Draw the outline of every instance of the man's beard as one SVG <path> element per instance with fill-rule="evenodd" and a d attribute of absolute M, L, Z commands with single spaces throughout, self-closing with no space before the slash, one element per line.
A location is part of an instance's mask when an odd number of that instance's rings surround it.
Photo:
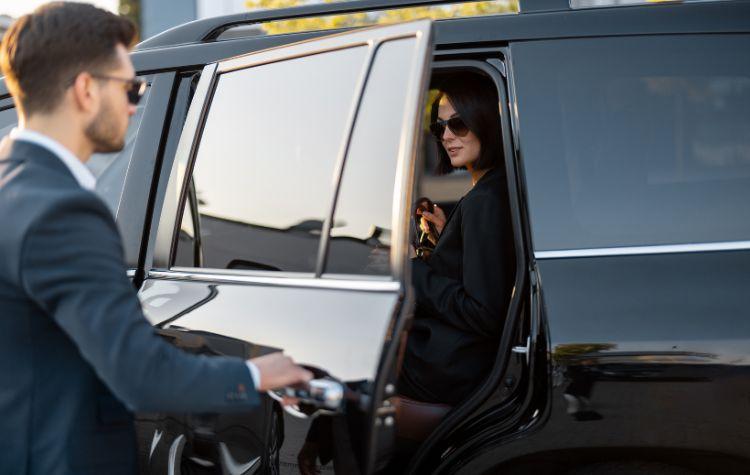
<path fill-rule="evenodd" d="M 93 144 L 95 153 L 106 153 L 119 152 L 124 148 L 125 142 L 125 135 L 119 133 L 114 114 L 108 102 L 105 101 L 97 114 L 84 131 L 86 136 Z"/>

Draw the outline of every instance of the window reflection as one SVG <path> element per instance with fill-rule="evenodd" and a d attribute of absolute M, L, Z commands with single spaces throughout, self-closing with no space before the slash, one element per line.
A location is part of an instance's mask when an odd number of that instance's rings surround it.
<path fill-rule="evenodd" d="M 379 48 L 359 113 L 343 175 L 330 242 L 326 273 L 386 275 L 390 273 L 390 250 L 394 188 L 401 135 L 403 106 L 406 102 L 406 92 L 410 69 L 404 65 L 412 64 L 413 48 L 410 40 L 388 42 Z M 394 63 L 402 66 L 398 68 L 393 68 Z"/>
<path fill-rule="evenodd" d="M 265 65 L 227 73 L 220 76 L 200 143 L 193 175 L 200 217 L 200 233 L 205 267 L 220 268 L 312 272 L 315 268 L 322 226 L 330 210 L 334 169 L 347 128 L 346 124 L 355 94 L 355 90 L 366 54 L 366 48 L 359 47 Z"/>
<path fill-rule="evenodd" d="M 727 35 L 715 36 L 581 40 L 573 40 L 517 45 L 515 55 L 521 138 L 537 250 L 567 249 L 748 240 L 750 233 L 750 101 L 750 61 L 745 53 L 750 47 L 749 38 Z"/>

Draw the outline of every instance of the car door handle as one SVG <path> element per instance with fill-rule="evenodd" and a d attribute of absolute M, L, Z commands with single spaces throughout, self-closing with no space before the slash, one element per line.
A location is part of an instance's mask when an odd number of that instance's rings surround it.
<path fill-rule="evenodd" d="M 308 413 L 301 411 L 298 405 L 284 405 L 282 402 L 284 397 L 287 397 L 299 399 L 301 403 L 313 407 L 313 413 L 317 412 L 336 413 L 341 411 L 343 407 L 345 390 L 343 384 L 337 381 L 330 379 L 313 379 L 308 384 L 307 388 L 300 389 L 287 387 L 267 392 L 270 397 L 280 403 L 286 412 L 295 417 L 304 419 L 309 417 Z"/>

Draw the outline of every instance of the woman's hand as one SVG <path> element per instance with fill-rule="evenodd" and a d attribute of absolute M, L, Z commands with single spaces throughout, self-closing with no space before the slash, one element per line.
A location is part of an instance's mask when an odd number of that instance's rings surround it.
<path fill-rule="evenodd" d="M 446 217 L 442 209 L 436 204 L 434 206 L 434 214 L 424 210 L 421 214 L 420 226 L 423 231 L 429 233 L 428 222 L 432 223 L 437 230 L 438 234 L 442 234 L 444 228 L 446 223 Z M 430 236 L 429 237 L 431 241 L 436 244 L 437 236 Z"/>

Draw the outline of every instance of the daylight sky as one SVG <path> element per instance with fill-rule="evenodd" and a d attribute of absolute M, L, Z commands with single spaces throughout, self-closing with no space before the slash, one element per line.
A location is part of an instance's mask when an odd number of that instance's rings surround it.
<path fill-rule="evenodd" d="M 9 15 L 14 18 L 34 10 L 38 6 L 49 1 L 47 0 L 0 0 L 0 14 L 4 14 Z M 119 5 L 119 0 L 79 0 L 87 3 L 91 3 L 114 12 L 116 11 Z"/>

